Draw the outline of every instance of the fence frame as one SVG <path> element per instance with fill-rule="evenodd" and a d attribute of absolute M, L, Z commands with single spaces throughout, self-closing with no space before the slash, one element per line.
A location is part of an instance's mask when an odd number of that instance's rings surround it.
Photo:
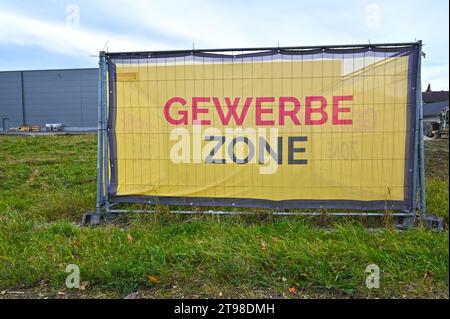
<path fill-rule="evenodd" d="M 418 47 L 417 64 L 417 74 L 415 86 L 410 88 L 415 91 L 416 114 L 414 132 L 413 189 L 413 209 L 409 211 L 397 211 L 390 214 L 401 219 L 407 227 L 414 225 L 417 216 L 420 216 L 423 222 L 429 219 L 426 209 L 425 174 L 423 130 L 423 108 L 421 86 L 421 73 L 422 41 L 415 42 L 345 45 L 311 46 L 277 47 L 243 48 L 209 49 L 136 52 L 129 52 L 113 53 L 128 56 L 145 56 L 163 54 L 187 54 L 217 52 L 244 51 L 299 50 L 314 50 L 348 48 L 360 49 L 365 48 L 380 48 L 384 49 L 392 47 L 413 46 Z M 152 210 L 136 210 L 112 209 L 117 203 L 111 203 L 108 192 L 110 184 L 109 174 L 110 168 L 109 156 L 108 125 L 108 92 L 108 77 L 108 53 L 101 51 L 99 55 L 98 114 L 97 197 L 95 218 L 91 220 L 91 224 L 97 224 L 101 217 L 109 218 L 126 212 L 141 213 L 152 213 Z M 357 212 L 352 211 L 346 212 L 305 212 L 273 211 L 267 213 L 274 215 L 294 215 L 319 216 L 324 214 L 334 216 L 385 216 L 387 212 L 365 210 Z M 185 211 L 175 210 L 171 213 L 188 214 L 193 214 L 197 213 L 222 215 L 227 214 L 254 214 L 249 212 L 239 211 Z"/>

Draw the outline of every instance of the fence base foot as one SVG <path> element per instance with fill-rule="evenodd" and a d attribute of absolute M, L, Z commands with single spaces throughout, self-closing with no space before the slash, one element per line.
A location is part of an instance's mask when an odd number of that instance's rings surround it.
<path fill-rule="evenodd" d="M 411 228 L 415 226 L 415 217 L 413 216 L 400 216 L 402 217 L 398 217 L 398 222 L 396 225 L 397 229 L 402 230 L 406 230 Z"/>
<path fill-rule="evenodd" d="M 423 218 L 423 222 L 426 228 L 427 227 L 429 229 L 438 231 L 442 231 L 444 228 L 444 219 L 439 217 L 433 216 L 426 216 Z"/>
<path fill-rule="evenodd" d="M 87 226 L 91 225 L 92 226 L 100 225 L 101 215 L 102 214 L 93 212 L 88 212 L 83 214 L 82 219 L 81 225 L 83 226 Z"/>

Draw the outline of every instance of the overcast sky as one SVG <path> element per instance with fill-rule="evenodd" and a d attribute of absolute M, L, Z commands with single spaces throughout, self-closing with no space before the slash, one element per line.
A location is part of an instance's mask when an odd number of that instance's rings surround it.
<path fill-rule="evenodd" d="M 20 0 L 14 1 L 0 0 L 0 70 L 96 67 L 98 51 L 107 48 L 110 52 L 119 51 L 173 49 L 188 49 L 194 42 L 196 48 L 215 48 L 236 47 L 310 45 L 363 43 L 410 42 L 421 39 L 425 45 L 426 58 L 423 62 L 423 87 L 430 83 L 433 90 L 449 89 L 449 5 L 447 0 L 419 1 L 412 0 L 384 1 L 328 1 L 324 0 L 302 1 L 244 1 L 232 0 L 224 1 L 202 0 L 192 1 L 104 0 L 94 1 Z"/>

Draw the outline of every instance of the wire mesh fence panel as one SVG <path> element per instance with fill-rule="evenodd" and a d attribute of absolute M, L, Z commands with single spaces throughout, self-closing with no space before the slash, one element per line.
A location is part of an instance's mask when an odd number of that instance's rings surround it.
<path fill-rule="evenodd" d="M 258 207 L 278 209 L 305 208 L 335 208 L 365 210 L 414 210 L 415 155 L 417 110 L 416 92 L 417 66 L 420 49 L 418 43 L 381 46 L 215 50 L 119 53 L 106 53 L 108 72 L 108 115 L 109 163 L 108 194 L 111 201 L 214 206 Z"/>

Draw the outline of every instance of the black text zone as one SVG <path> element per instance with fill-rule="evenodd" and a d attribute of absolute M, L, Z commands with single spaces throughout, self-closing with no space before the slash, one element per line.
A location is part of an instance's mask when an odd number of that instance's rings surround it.
<path fill-rule="evenodd" d="M 261 165 L 260 169 L 260 173 L 265 174 L 271 174 L 275 173 L 279 165 L 285 164 L 290 165 L 306 165 L 308 162 L 304 155 L 306 151 L 305 145 L 308 140 L 308 136 L 279 136 L 277 128 L 265 129 L 225 129 L 225 132 L 209 128 L 202 132 L 200 128 L 196 129 L 195 127 L 192 133 L 187 128 L 176 128 L 171 131 L 170 136 L 171 143 L 170 154 L 171 161 L 176 164 L 185 163 L 226 164 L 232 163 L 242 165 L 252 163 Z"/>

